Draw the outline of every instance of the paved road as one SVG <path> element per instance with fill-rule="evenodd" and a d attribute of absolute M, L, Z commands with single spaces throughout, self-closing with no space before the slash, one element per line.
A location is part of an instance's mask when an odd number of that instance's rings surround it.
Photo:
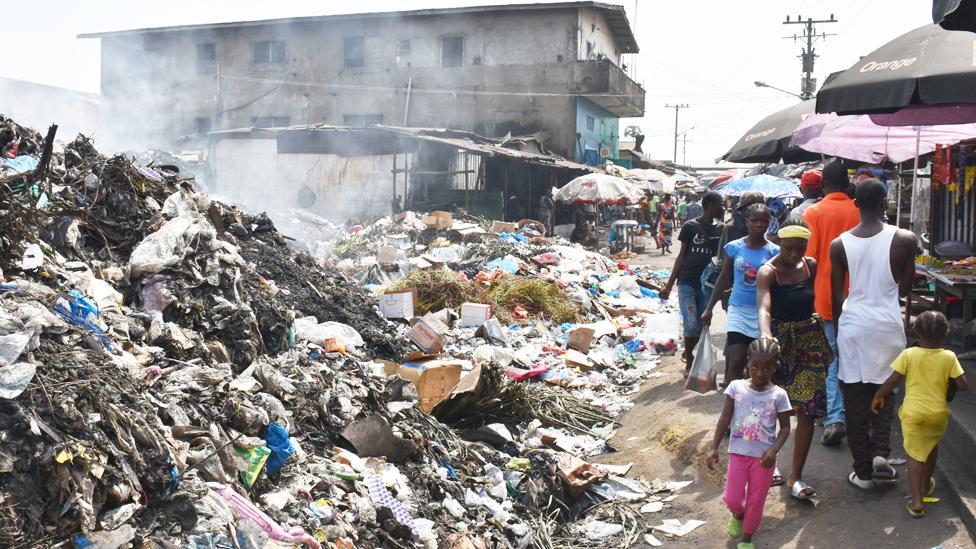
<path fill-rule="evenodd" d="M 818 443 L 822 430 L 818 428 L 804 477 L 820 494 L 815 502 L 802 502 L 792 499 L 784 488 L 771 488 L 761 529 L 754 539 L 758 547 L 842 548 L 893 547 L 927 549 L 939 546 L 946 548 L 970 548 L 976 545 L 948 502 L 931 506 L 927 517 L 919 520 L 910 518 L 904 508 L 908 491 L 905 469 L 900 467 L 902 480 L 892 487 L 864 492 L 849 485 L 845 478 L 851 469 L 851 458 L 846 444 L 829 449 Z M 622 426 L 611 442 L 620 451 L 597 460 L 609 463 L 635 463 L 630 476 L 669 480 L 694 479 L 694 483 L 686 489 L 661 513 L 645 516 L 651 526 L 665 518 L 706 520 L 706 524 L 684 538 L 662 539 L 667 546 L 736 547 L 723 531 L 728 515 L 721 498 L 723 471 L 711 472 L 704 466 L 704 450 L 710 441 L 723 399 L 721 394 L 700 395 L 683 389 L 682 376 L 683 367 L 677 357 L 668 357 L 659 366 L 666 375 L 647 384 L 636 398 L 636 407 L 622 416 Z M 669 269 L 672 257 L 641 256 L 636 263 Z M 781 452 L 780 463 L 785 474 L 788 470 L 793 439 Z M 893 457 L 904 457 L 899 431 L 892 438 Z M 713 328 L 720 330 L 725 320 L 717 314 Z"/>

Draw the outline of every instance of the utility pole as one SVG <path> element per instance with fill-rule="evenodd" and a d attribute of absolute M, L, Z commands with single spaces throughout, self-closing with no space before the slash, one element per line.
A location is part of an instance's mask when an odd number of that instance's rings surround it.
<path fill-rule="evenodd" d="M 810 18 L 803 20 L 802 16 L 798 15 L 795 21 L 791 21 L 790 16 L 787 16 L 784 25 L 804 25 L 803 34 L 785 37 L 783 39 L 806 40 L 806 48 L 802 50 L 800 57 L 804 76 L 801 82 L 801 91 L 800 95 L 802 99 L 811 99 L 816 91 L 816 81 L 813 75 L 815 59 L 818 58 L 812 45 L 819 39 L 824 39 L 828 36 L 836 36 L 836 34 L 817 34 L 815 25 L 821 23 L 834 23 L 838 22 L 832 13 L 829 19 L 821 20 L 814 20 Z"/>
<path fill-rule="evenodd" d="M 679 135 L 678 130 L 679 113 L 680 109 L 691 107 L 687 104 L 677 104 L 673 105 L 669 104 L 665 104 L 665 108 L 671 108 L 675 109 L 675 118 L 674 139 L 674 143 L 673 162 L 676 163 L 677 156 L 678 140 Z"/>
<path fill-rule="evenodd" d="M 688 134 L 687 130 L 684 134 L 683 139 L 682 149 L 683 157 L 683 165 L 687 166 L 687 159 L 686 155 L 687 149 L 686 150 L 688 140 L 687 139 L 687 132 Z"/>

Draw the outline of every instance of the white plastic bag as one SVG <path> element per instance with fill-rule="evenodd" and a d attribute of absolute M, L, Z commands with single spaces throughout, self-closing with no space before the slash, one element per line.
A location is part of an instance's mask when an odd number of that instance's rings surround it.
<path fill-rule="evenodd" d="M 707 328 L 703 330 L 694 352 L 694 360 L 684 387 L 702 394 L 717 389 L 717 360 L 709 332 Z"/>
<path fill-rule="evenodd" d="M 297 338 L 302 340 L 306 340 L 321 346 L 325 346 L 328 339 L 336 339 L 348 348 L 363 346 L 365 343 L 360 334 L 353 328 L 345 324 L 330 321 L 319 323 L 313 315 L 296 319 L 294 325 Z"/>

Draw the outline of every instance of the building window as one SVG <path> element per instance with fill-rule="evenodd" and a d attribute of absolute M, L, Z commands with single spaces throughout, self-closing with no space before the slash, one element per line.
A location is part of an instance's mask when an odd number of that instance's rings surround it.
<path fill-rule="evenodd" d="M 595 121 L 594 117 L 590 116 L 586 116 L 586 126 L 588 131 L 593 131 L 595 126 Z"/>
<path fill-rule="evenodd" d="M 442 55 L 442 67 L 461 67 L 463 64 L 464 50 L 464 38 L 460 36 L 441 37 Z"/>
<path fill-rule="evenodd" d="M 363 37 L 346 37 L 343 42 L 344 50 L 344 66 L 347 68 L 356 68 L 365 66 L 365 50 Z"/>
<path fill-rule="evenodd" d="M 383 124 L 383 114 L 354 114 L 343 116 L 344 125 L 351 127 L 366 127 L 372 125 Z"/>
<path fill-rule="evenodd" d="M 397 42 L 397 48 L 396 52 L 397 57 L 405 57 L 410 55 L 411 45 L 409 39 L 398 39 Z"/>
<path fill-rule="evenodd" d="M 197 72 L 206 73 L 212 72 L 216 66 L 216 52 L 214 43 L 204 43 L 196 45 Z"/>
<path fill-rule="evenodd" d="M 197 57 L 198 63 L 212 63 L 216 61 L 216 52 L 214 43 L 202 43 L 196 45 Z"/>
<path fill-rule="evenodd" d="M 252 126 L 256 128 L 265 128 L 286 127 L 290 125 L 290 117 L 286 116 L 264 116 L 260 117 L 252 117 Z"/>
<path fill-rule="evenodd" d="M 205 135 L 212 130 L 212 122 L 210 118 L 206 117 L 196 117 L 194 120 L 196 133 L 199 135 Z"/>
<path fill-rule="evenodd" d="M 258 41 L 252 43 L 253 59 L 253 64 L 280 64 L 285 63 L 285 41 Z"/>

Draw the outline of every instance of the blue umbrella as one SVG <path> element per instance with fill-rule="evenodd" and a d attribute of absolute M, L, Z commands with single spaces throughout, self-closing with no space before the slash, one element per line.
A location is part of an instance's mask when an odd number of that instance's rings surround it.
<path fill-rule="evenodd" d="M 766 199 L 775 198 L 801 198 L 802 194 L 797 184 L 787 179 L 765 174 L 761 174 L 731 181 L 717 190 L 722 196 L 740 196 L 748 191 L 760 191 Z"/>

